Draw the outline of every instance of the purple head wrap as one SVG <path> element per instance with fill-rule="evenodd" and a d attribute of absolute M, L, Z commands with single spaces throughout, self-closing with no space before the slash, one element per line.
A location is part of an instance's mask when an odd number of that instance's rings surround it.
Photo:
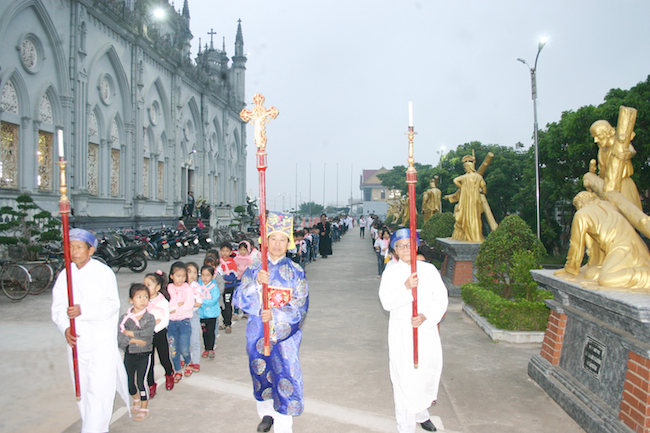
<path fill-rule="evenodd" d="M 97 248 L 98 239 L 90 232 L 84 229 L 74 228 L 69 231 L 69 235 L 70 241 L 81 241 L 86 242 L 92 246 L 93 248 Z"/>

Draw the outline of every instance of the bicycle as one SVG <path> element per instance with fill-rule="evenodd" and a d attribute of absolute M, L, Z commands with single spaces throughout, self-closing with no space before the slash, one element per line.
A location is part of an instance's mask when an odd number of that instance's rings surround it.
<path fill-rule="evenodd" d="M 28 295 L 30 291 L 32 282 L 30 274 L 25 267 L 10 260 L 0 260 L 0 285 L 5 295 L 10 299 L 17 301 L 22 299 Z"/>
<path fill-rule="evenodd" d="M 36 262 L 36 265 L 32 267 L 29 270 L 32 282 L 30 294 L 35 295 L 41 294 L 51 287 L 59 273 L 64 267 L 63 252 L 59 249 L 49 245 L 45 245 L 42 250 L 45 257 L 44 262 Z"/>

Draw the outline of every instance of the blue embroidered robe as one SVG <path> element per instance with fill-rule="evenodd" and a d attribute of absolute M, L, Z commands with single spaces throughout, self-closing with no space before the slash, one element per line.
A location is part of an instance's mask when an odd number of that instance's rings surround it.
<path fill-rule="evenodd" d="M 274 318 L 269 322 L 271 351 L 269 356 L 264 356 L 264 338 L 263 323 L 261 319 L 262 295 L 262 286 L 256 282 L 258 272 L 261 268 L 261 262 L 256 262 L 248 268 L 242 277 L 241 282 L 234 295 L 233 305 L 249 315 L 246 332 L 249 366 L 253 382 L 255 398 L 259 401 L 273 399 L 275 411 L 285 415 L 296 416 L 302 413 L 304 406 L 303 383 L 299 357 L 299 350 L 302 334 L 300 330 L 308 309 L 308 286 L 303 268 L 285 256 L 276 263 L 268 262 L 269 286 L 288 288 L 290 293 L 290 301 L 278 308 L 271 308 Z"/>

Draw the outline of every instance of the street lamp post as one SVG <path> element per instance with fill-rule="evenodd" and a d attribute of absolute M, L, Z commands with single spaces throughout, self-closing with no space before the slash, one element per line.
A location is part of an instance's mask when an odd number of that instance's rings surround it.
<path fill-rule="evenodd" d="M 537 236 L 539 240 L 541 237 L 541 227 L 540 204 L 540 188 L 539 165 L 538 133 L 537 111 L 536 104 L 537 95 L 536 84 L 536 78 L 537 62 L 541 51 L 548 39 L 546 37 L 542 37 L 538 44 L 538 49 L 534 64 L 532 69 L 524 59 L 518 58 L 517 60 L 521 62 L 529 68 L 531 76 L 531 83 L 532 97 L 534 108 L 534 136 L 535 158 L 535 169 L 536 191 L 536 206 L 537 228 Z"/>

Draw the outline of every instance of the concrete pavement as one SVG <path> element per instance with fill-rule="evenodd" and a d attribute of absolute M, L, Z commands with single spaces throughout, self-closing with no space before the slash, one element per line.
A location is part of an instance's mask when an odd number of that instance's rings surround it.
<path fill-rule="evenodd" d="M 305 412 L 294 420 L 294 431 L 307 433 L 338 432 L 352 433 L 395 432 L 392 389 L 388 373 L 387 338 L 388 314 L 382 309 L 377 296 L 378 284 L 376 259 L 368 238 L 362 240 L 357 227 L 333 245 L 334 255 L 307 266 L 310 294 L 310 309 L 304 327 L 301 355 L 306 397 Z M 539 344 L 494 343 L 461 311 L 460 299 L 451 299 L 448 313 L 441 326 L 445 362 L 438 402 L 429 410 L 439 430 L 468 433 L 513 432 L 583 432 L 581 428 L 527 376 L 527 361 L 541 349 Z M 0 363 L 3 373 L 3 390 L 0 396 L 0 432 L 79 432 L 80 423 L 68 370 L 64 340 L 50 320 L 50 295 L 46 293 L 15 303 L 0 297 Z M 245 351 L 245 320 L 234 324 L 232 334 L 221 333 L 218 339 L 215 360 L 201 360 L 201 372 L 180 381 L 170 393 L 162 386 L 150 404 L 151 416 L 141 424 L 130 420 L 121 401 L 117 401 L 111 432 L 193 432 L 197 431 L 254 432 L 258 422 Z M 118 275 L 123 311 L 128 306 L 126 295 L 130 282 L 141 281 L 144 275 L 121 270 Z M 150 262 L 148 270 L 168 270 L 170 263 Z M 163 372 L 157 365 L 156 377 L 162 384 Z M 203 255 L 183 258 L 202 262 Z"/>

